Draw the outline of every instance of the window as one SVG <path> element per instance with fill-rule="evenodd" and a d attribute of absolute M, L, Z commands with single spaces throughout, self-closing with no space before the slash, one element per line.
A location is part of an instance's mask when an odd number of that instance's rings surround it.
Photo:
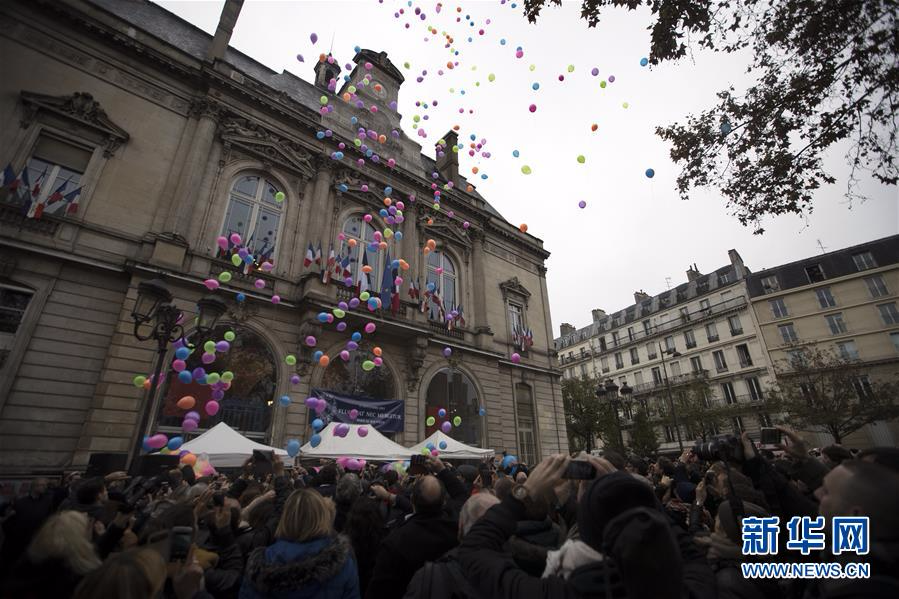
<path fill-rule="evenodd" d="M 586 378 L 587 376 L 587 371 L 586 364 L 581 363 L 580 368 L 580 373 L 581 377 Z"/>
<path fill-rule="evenodd" d="M 757 417 L 758 424 L 762 428 L 769 428 L 773 426 L 771 416 L 767 413 L 759 413 Z"/>
<path fill-rule="evenodd" d="M 600 358 L 601 364 L 601 369 L 603 373 L 608 373 L 610 370 L 609 364 L 609 360 L 607 356 L 604 356 Z"/>
<path fill-rule="evenodd" d="M 858 351 L 854 341 L 851 340 L 838 343 L 837 344 L 838 353 L 843 360 L 855 360 L 859 359 Z"/>
<path fill-rule="evenodd" d="M 691 369 L 694 374 L 702 373 L 703 369 L 700 356 L 695 356 L 690 358 Z"/>
<path fill-rule="evenodd" d="M 747 344 L 740 344 L 735 347 L 737 353 L 740 366 L 744 368 L 752 366 L 753 364 L 749 350 Z"/>
<path fill-rule="evenodd" d="M 810 283 L 813 283 L 822 281 L 826 278 L 822 267 L 819 263 L 805 268 L 805 272 Z"/>
<path fill-rule="evenodd" d="M 762 388 L 759 381 L 757 377 L 748 377 L 745 381 L 748 388 L 751 400 L 755 401 L 759 401 L 763 399 L 763 393 Z"/>
<path fill-rule="evenodd" d="M 741 416 L 736 416 L 732 418 L 732 422 L 733 430 L 735 434 L 741 434 L 744 430 L 744 426 L 743 421 Z"/>
<path fill-rule="evenodd" d="M 831 291 L 830 287 L 824 287 L 814 290 L 820 307 L 824 309 L 836 306 L 836 303 Z"/>
<path fill-rule="evenodd" d="M 854 263 L 858 271 L 861 271 L 877 267 L 877 265 L 871 253 L 872 252 L 862 252 L 852 256 Z"/>
<path fill-rule="evenodd" d="M 614 354 L 615 359 L 615 363 L 616 369 L 620 369 L 624 368 L 624 364 L 622 356 L 622 353 L 618 352 Z"/>
<path fill-rule="evenodd" d="M 793 323 L 788 323 L 783 325 L 779 325 L 778 329 L 785 344 L 798 342 L 798 336 L 794 328 Z"/>
<path fill-rule="evenodd" d="M 731 276 L 731 271 L 729 270 L 719 275 L 719 283 L 722 284 L 726 284 L 730 282 Z"/>
<path fill-rule="evenodd" d="M 882 297 L 888 295 L 888 291 L 883 279 L 879 274 L 874 276 L 868 277 L 865 279 L 869 292 L 873 298 Z"/>
<path fill-rule="evenodd" d="M 669 425 L 665 425 L 664 428 L 665 441 L 670 443 L 675 441 L 675 433 L 673 427 Z"/>
<path fill-rule="evenodd" d="M 529 464 L 537 464 L 535 410 L 531 388 L 527 385 L 518 383 L 515 390 L 518 427 L 519 462 Z"/>
<path fill-rule="evenodd" d="M 791 366 L 795 368 L 804 366 L 806 363 L 806 355 L 805 350 L 792 350 L 787 352 L 788 359 L 787 357 L 788 362 Z"/>
<path fill-rule="evenodd" d="M 733 315 L 728 317 L 728 321 L 730 329 L 731 335 L 735 336 L 739 335 L 743 333 L 743 331 L 740 319 L 738 315 Z"/>
<path fill-rule="evenodd" d="M 824 317 L 832 334 L 835 335 L 845 333 L 847 332 L 847 328 L 842 316 L 842 313 L 836 313 Z"/>
<path fill-rule="evenodd" d="M 777 298 L 768 301 L 774 318 L 782 318 L 788 316 L 788 311 L 786 306 L 782 298 Z"/>
<path fill-rule="evenodd" d="M 634 373 L 635 384 L 635 388 L 641 387 L 642 386 L 644 382 L 643 375 L 642 371 L 638 371 Z"/>
<path fill-rule="evenodd" d="M 586 348 L 582 347 L 580 349 L 580 357 L 583 358 L 586 356 Z"/>
<path fill-rule="evenodd" d="M 818 395 L 817 388 L 813 384 L 807 383 L 800 383 L 799 387 L 804 399 L 806 400 L 807 404 L 811 406 L 818 399 Z"/>
<path fill-rule="evenodd" d="M 691 319 L 690 318 L 689 312 L 687 307 L 683 307 L 679 309 L 680 315 L 680 316 L 683 322 L 687 322 Z"/>
<path fill-rule="evenodd" d="M 24 316 L 25 311 L 33 295 L 31 291 L 24 289 L 5 286 L 0 286 L 0 369 L 2 369 L 11 351 L 15 336 Z"/>
<path fill-rule="evenodd" d="M 873 399 L 874 393 L 868 375 L 856 376 L 852 383 L 858 396 L 859 400 L 864 400 Z"/>
<path fill-rule="evenodd" d="M 642 323 L 643 329 L 646 336 L 650 335 L 651 333 L 652 328 L 650 320 L 644 320 Z"/>
<path fill-rule="evenodd" d="M 717 372 L 721 373 L 727 371 L 728 367 L 726 361 L 725 356 L 722 350 L 718 350 L 713 352 L 713 357 Z"/>
<path fill-rule="evenodd" d="M 603 352 L 607 351 L 607 347 L 605 337 L 604 335 L 598 338 L 599 346 L 600 351 Z"/>
<path fill-rule="evenodd" d="M 673 336 L 666 336 L 665 339 L 665 348 L 667 352 L 672 352 L 676 351 L 676 347 L 675 342 Z"/>
<path fill-rule="evenodd" d="M 629 327 L 627 328 L 628 338 L 630 342 L 634 341 L 635 337 L 635 332 L 634 327 Z"/>
<path fill-rule="evenodd" d="M 637 348 L 631 348 L 630 351 L 630 357 L 631 365 L 636 365 L 640 362 Z"/>
<path fill-rule="evenodd" d="M 256 175 L 241 175 L 232 185 L 221 236 L 228 237 L 236 232 L 243 241 L 243 246 L 256 257 L 256 261 L 260 264 L 264 261 L 273 259 L 276 253 L 277 243 L 282 213 L 282 204 L 274 199 L 279 190 L 273 183 Z M 227 253 L 237 251 L 236 247 Z M 224 256 L 225 252 L 220 251 L 219 255 Z"/>
<path fill-rule="evenodd" d="M 612 341 L 613 347 L 618 347 L 620 343 L 619 342 L 619 334 L 617 331 L 612 333 Z"/>
<path fill-rule="evenodd" d="M 684 336 L 687 349 L 691 349 L 696 347 L 696 342 L 694 334 L 692 330 L 684 331 Z"/>
<path fill-rule="evenodd" d="M 899 324 L 899 311 L 897 311 L 897 307 L 895 301 L 890 303 L 878 305 L 879 311 L 884 324 L 888 325 Z"/>
<path fill-rule="evenodd" d="M 648 359 L 652 360 L 657 358 L 656 346 L 654 343 L 650 343 L 646 345 L 648 357 Z"/>
<path fill-rule="evenodd" d="M 710 302 L 708 299 L 703 299 L 699 301 L 700 310 L 706 314 L 710 313 L 711 309 Z"/>
<path fill-rule="evenodd" d="M 709 343 L 716 342 L 719 340 L 719 336 L 715 322 L 712 322 L 705 325 L 707 339 Z"/>
<path fill-rule="evenodd" d="M 681 370 L 680 363 L 678 362 L 671 362 L 670 367 L 671 373 L 673 377 L 679 377 L 681 374 Z"/>
<path fill-rule="evenodd" d="M 890 333 L 891 340 L 897 352 L 899 352 L 899 333 Z"/>
<path fill-rule="evenodd" d="M 444 251 L 431 251 L 428 256 L 427 277 L 426 283 L 430 289 L 430 283 L 434 285 L 431 301 L 428 302 L 428 316 L 430 320 L 445 321 L 446 313 L 456 308 L 457 282 L 456 269 L 450 257 Z M 523 306 L 509 302 L 510 323 L 513 333 L 517 333 L 519 339 L 523 339 L 526 332 L 525 324 L 523 318 Z M 382 288 L 379 280 L 377 288 Z M 526 349 L 522 343 L 521 349 Z M 389 267 L 385 263 L 385 268 Z"/>
<path fill-rule="evenodd" d="M 40 135 L 22 174 L 22 182 L 16 195 L 10 194 L 6 197 L 7 202 L 23 206 L 28 205 L 34 209 L 28 213 L 38 218 L 43 214 L 65 215 L 77 212 L 82 177 L 92 156 L 92 151 L 84 147 L 71 144 L 47 135 Z"/>
<path fill-rule="evenodd" d="M 761 284 L 764 294 L 774 293 L 780 289 L 778 281 L 776 275 L 770 275 L 772 276 L 765 277 L 761 279 Z"/>
<path fill-rule="evenodd" d="M 652 369 L 653 383 L 657 386 L 662 384 L 663 380 L 660 367 L 653 367 Z"/>
<path fill-rule="evenodd" d="M 736 395 L 732 382 L 726 382 L 721 385 L 723 398 L 726 404 L 731 405 L 737 402 Z"/>

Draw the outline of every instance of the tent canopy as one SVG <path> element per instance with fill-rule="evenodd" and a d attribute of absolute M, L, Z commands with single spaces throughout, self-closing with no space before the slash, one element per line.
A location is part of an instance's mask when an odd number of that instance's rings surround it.
<path fill-rule="evenodd" d="M 476 459 L 493 458 L 495 455 L 495 451 L 491 449 L 484 449 L 467 445 L 456 440 L 447 435 L 439 429 L 423 441 L 411 447 L 409 451 L 417 454 L 431 442 L 438 450 L 441 458 L 448 459 Z M 446 449 L 440 449 L 440 442 L 446 442 Z"/>
<path fill-rule="evenodd" d="M 346 457 L 361 458 L 374 461 L 391 461 L 408 459 L 412 452 L 408 449 L 390 440 L 370 425 L 346 424 L 350 429 L 346 437 L 340 438 L 333 433 L 338 423 L 332 422 L 319 432 L 322 440 L 317 447 L 313 448 L 310 442 L 301 447 L 300 454 L 301 458 L 331 458 Z M 359 436 L 358 432 L 361 427 L 365 427 L 368 431 L 365 437 Z"/>
<path fill-rule="evenodd" d="M 252 456 L 253 450 L 273 451 L 283 458 L 288 455 L 285 450 L 264 445 L 248 439 L 223 422 L 221 422 L 194 439 L 183 444 L 180 449 L 187 450 L 198 455 L 204 453 L 208 455 L 210 463 L 217 468 L 241 467 L 246 460 Z"/>

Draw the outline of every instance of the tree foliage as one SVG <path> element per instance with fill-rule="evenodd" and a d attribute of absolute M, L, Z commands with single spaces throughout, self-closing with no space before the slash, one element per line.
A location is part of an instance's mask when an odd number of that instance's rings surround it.
<path fill-rule="evenodd" d="M 618 445 L 618 439 L 613 415 L 607 405 L 596 398 L 595 391 L 598 383 L 590 377 L 566 379 L 562 380 L 562 394 L 570 451 L 590 450 L 594 449 L 594 439 L 600 439 L 604 445 Z"/>
<path fill-rule="evenodd" d="M 636 406 L 632 425 L 629 431 L 629 436 L 628 445 L 632 452 L 641 457 L 647 457 L 655 455 L 659 448 L 659 442 L 653 425 L 645 408 L 641 406 Z"/>
<path fill-rule="evenodd" d="M 799 430 L 810 431 L 827 431 L 833 438 L 835 443 L 841 443 L 844 437 L 867 424 L 899 417 L 899 404 L 896 399 L 899 388 L 895 381 L 880 381 L 867 379 L 865 369 L 860 362 L 846 359 L 826 350 L 815 348 L 802 350 L 792 361 L 779 364 L 778 384 L 773 393 L 779 409 L 785 416 L 784 423 Z"/>
<path fill-rule="evenodd" d="M 657 135 L 672 143 L 671 158 L 683 168 L 676 182 L 683 200 L 696 187 L 716 188 L 741 223 L 762 234 L 761 218 L 786 213 L 805 214 L 812 211 L 815 190 L 836 180 L 822 165 L 827 150 L 847 142 L 850 173 L 846 194 L 849 199 L 861 197 L 857 185 L 859 171 L 867 171 L 882 184 L 896 185 L 899 178 L 897 161 L 897 112 L 899 93 L 899 0 L 582 0 L 582 16 L 591 27 L 598 25 L 603 9 L 649 7 L 652 17 L 649 62 L 654 65 L 687 56 L 693 49 L 727 52 L 750 51 L 752 57 L 746 71 L 752 82 L 743 92 L 730 87 L 719 92 L 715 104 L 679 123 L 656 128 Z M 525 15 L 534 23 L 545 4 L 561 4 L 560 0 L 525 0 Z"/>
<path fill-rule="evenodd" d="M 696 440 L 708 441 L 726 422 L 727 418 L 727 411 L 721 406 L 713 404 L 710 399 L 711 393 L 708 382 L 704 380 L 696 380 L 687 385 L 674 390 L 672 394 L 679 424 L 687 433 L 686 443 Z M 668 414 L 667 403 L 665 413 Z"/>

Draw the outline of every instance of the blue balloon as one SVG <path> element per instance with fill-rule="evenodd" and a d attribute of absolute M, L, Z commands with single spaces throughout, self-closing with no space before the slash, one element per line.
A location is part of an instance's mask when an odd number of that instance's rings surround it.
<path fill-rule="evenodd" d="M 358 124 L 358 119 L 356 116 L 352 116 L 354 117 L 351 117 L 351 124 L 354 125 Z"/>
<path fill-rule="evenodd" d="M 427 285 L 427 287 L 428 291 L 432 292 L 434 291 L 436 287 L 435 283 L 431 282 L 430 281 Z"/>
<path fill-rule="evenodd" d="M 536 91 L 537 89 L 538 91 L 540 87 L 539 83 L 536 82 L 532 84 L 532 89 Z"/>
<path fill-rule="evenodd" d="M 512 155 L 517 158 L 520 154 L 518 150 L 513 150 Z"/>
<path fill-rule="evenodd" d="M 149 436 L 145 436 L 143 437 L 142 448 L 143 450 L 149 452 L 153 450 L 153 448 L 149 447 L 148 443 L 150 438 Z"/>
<path fill-rule="evenodd" d="M 318 418 L 317 418 L 313 420 L 311 424 L 312 424 L 313 430 L 317 431 L 321 430 L 324 426 L 324 423 L 322 419 Z"/>
<path fill-rule="evenodd" d="M 328 321 L 328 313 L 324 312 L 322 312 L 317 315 L 317 318 L 320 322 L 324 323 Z"/>
<path fill-rule="evenodd" d="M 391 266 L 392 268 L 396 269 L 400 267 L 400 261 L 397 259 L 392 261 Z"/>
<path fill-rule="evenodd" d="M 396 231 L 398 232 L 395 232 L 394 236 L 397 241 L 401 241 L 403 238 L 403 233 L 400 231 Z"/>
<path fill-rule="evenodd" d="M 190 371 L 186 370 L 182 370 L 184 371 L 179 372 L 178 376 L 180 383 L 188 384 L 192 382 L 193 378 Z"/>
<path fill-rule="evenodd" d="M 486 414 L 486 409 L 482 407 L 479 410 L 479 415 L 481 416 L 485 416 Z"/>
<path fill-rule="evenodd" d="M 323 355 L 323 351 L 319 350 L 317 350 L 313 355 L 313 360 L 316 364 L 317 363 Z"/>
<path fill-rule="evenodd" d="M 291 399 L 289 395 L 282 395 L 279 400 L 281 406 L 284 407 L 288 407 L 291 403 Z"/>
<path fill-rule="evenodd" d="M 645 58 L 641 58 L 640 62 L 640 66 L 644 67 L 648 65 L 648 58 L 644 57 Z"/>
<path fill-rule="evenodd" d="M 650 168 L 645 171 L 645 176 L 648 178 L 653 178 L 655 173 L 654 170 L 655 169 Z"/>
<path fill-rule="evenodd" d="M 441 450 L 445 450 L 447 448 L 447 444 L 446 441 L 440 441 L 439 443 L 439 447 Z"/>
<path fill-rule="evenodd" d="M 176 358 L 183 360 L 187 358 L 190 354 L 190 350 L 185 347 L 181 347 L 176 350 L 175 354 Z"/>
<path fill-rule="evenodd" d="M 338 188 L 340 192 L 344 193 L 348 191 L 348 186 L 345 184 L 340 184 Z"/>
<path fill-rule="evenodd" d="M 286 447 L 287 452 L 290 457 L 294 457 L 299 454 L 300 448 L 300 442 L 295 439 L 291 439 L 288 443 Z"/>
<path fill-rule="evenodd" d="M 446 410 L 442 408 L 441 407 L 438 411 L 438 417 L 443 418 L 446 416 Z"/>
<path fill-rule="evenodd" d="M 386 186 L 384 190 L 385 197 L 386 196 L 392 195 L 391 194 L 393 190 L 392 187 L 388 186 Z"/>
<path fill-rule="evenodd" d="M 731 124 L 729 122 L 725 122 L 720 125 L 720 129 L 721 133 L 725 135 L 731 132 L 732 128 Z"/>
<path fill-rule="evenodd" d="M 310 442 L 312 447 L 314 448 L 318 446 L 321 442 L 321 436 L 317 434 L 313 434 L 310 440 Z"/>
<path fill-rule="evenodd" d="M 362 334 L 358 332 L 354 332 L 351 336 L 352 341 L 359 342 L 362 338 Z"/>
<path fill-rule="evenodd" d="M 426 447 L 431 450 L 434 450 L 435 448 L 434 444 L 432 442 L 428 442 L 430 443 L 427 443 Z"/>
<path fill-rule="evenodd" d="M 381 218 L 386 218 L 389 214 L 388 210 L 383 208 L 379 210 L 379 216 L 383 217 Z"/>
<path fill-rule="evenodd" d="M 246 297 L 245 294 L 241 293 L 238 293 L 235 298 L 237 302 L 241 302 L 245 301 Z"/>
<path fill-rule="evenodd" d="M 167 444 L 168 449 L 173 451 L 179 449 L 183 443 L 183 438 L 179 436 L 170 438 Z"/>
<path fill-rule="evenodd" d="M 318 131 L 316 134 L 316 138 L 320 140 L 324 139 L 325 135 L 326 134 L 322 131 Z"/>

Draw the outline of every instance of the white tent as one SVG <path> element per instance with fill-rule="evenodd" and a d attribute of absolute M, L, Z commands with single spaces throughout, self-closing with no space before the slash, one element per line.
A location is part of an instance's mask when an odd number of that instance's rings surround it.
<path fill-rule="evenodd" d="M 276 455 L 286 458 L 288 454 L 285 450 L 271 447 L 252 441 L 230 427 L 226 423 L 221 422 L 194 439 L 183 444 L 180 449 L 189 451 L 198 455 L 204 453 L 208 455 L 210 463 L 217 468 L 241 467 L 246 460 L 252 456 L 253 450 L 274 451 Z"/>
<path fill-rule="evenodd" d="M 319 432 L 321 443 L 313 449 L 311 443 L 307 443 L 300 448 L 300 458 L 334 458 L 343 457 L 362 458 L 373 461 L 391 461 L 408 459 L 411 455 L 411 451 L 387 438 L 373 427 L 369 425 L 347 424 L 350 430 L 345 437 L 338 437 L 333 433 L 339 423 L 332 422 Z M 367 428 L 367 434 L 364 438 L 358 434 L 359 427 Z"/>
<path fill-rule="evenodd" d="M 417 454 L 431 442 L 438 450 L 441 458 L 450 459 L 474 459 L 493 458 L 495 455 L 495 451 L 491 449 L 484 449 L 467 445 L 456 440 L 447 435 L 439 429 L 426 439 L 410 448 L 409 451 Z M 440 441 L 446 443 L 446 449 L 440 449 Z"/>

